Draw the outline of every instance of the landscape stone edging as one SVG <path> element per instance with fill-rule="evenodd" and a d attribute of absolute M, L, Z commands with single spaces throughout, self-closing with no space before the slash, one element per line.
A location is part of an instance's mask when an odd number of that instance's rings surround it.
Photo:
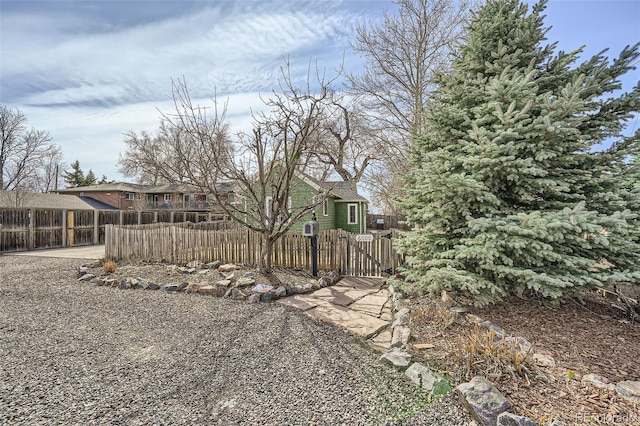
<path fill-rule="evenodd" d="M 508 411 L 511 406 L 510 402 L 485 378 L 478 376 L 471 380 L 479 378 L 484 379 L 490 384 L 495 396 L 499 399 L 498 395 L 504 399 L 508 405 L 507 409 L 496 408 L 497 410 L 487 423 L 472 409 L 473 401 L 469 401 L 459 389 L 462 385 L 472 386 L 470 381 L 457 386 L 456 390 L 459 394 L 470 414 L 484 426 L 537 426 L 536 422 L 528 417 L 518 416 Z M 549 355 L 538 353 L 536 348 L 523 337 L 510 335 L 497 325 L 489 321 L 483 321 L 478 317 L 472 314 L 467 314 L 466 317 L 469 322 L 477 324 L 479 327 L 494 331 L 497 336 L 517 345 L 522 352 L 531 352 L 537 365 L 541 367 L 556 367 L 555 359 Z M 615 391 L 626 399 L 640 403 L 640 381 L 624 381 L 617 384 L 612 383 L 606 378 L 593 374 L 586 374 L 582 379 L 582 383 L 587 382 L 598 388 Z M 397 327 L 410 327 L 409 309 L 405 307 L 399 309 L 399 301 L 403 300 L 405 295 L 390 282 L 389 291 L 393 299 L 394 322 L 391 326 L 393 333 Z M 444 291 L 442 299 L 446 309 L 451 311 L 455 309 L 455 301 Z M 401 345 L 392 346 L 390 349 L 398 350 L 398 346 L 405 348 L 408 343 L 408 341 Z M 400 316 L 409 318 L 400 320 Z M 389 356 L 384 359 L 389 362 Z M 412 357 L 408 352 L 407 356 Z"/>
<path fill-rule="evenodd" d="M 326 275 L 314 280 L 313 284 L 308 282 L 302 284 L 296 283 L 283 285 L 275 288 L 268 284 L 257 284 L 255 273 L 251 271 L 247 272 L 241 277 L 237 278 L 233 276 L 233 272 L 243 267 L 235 264 L 223 264 L 218 261 L 205 264 L 197 261 L 190 262 L 185 266 L 170 265 L 166 263 L 167 267 L 186 276 L 193 276 L 206 275 L 211 271 L 215 271 L 223 275 L 213 283 L 187 282 L 159 285 L 154 282 L 140 278 L 126 277 L 119 279 L 107 276 L 98 277 L 94 274 L 89 273 L 89 269 L 103 266 L 103 261 L 97 260 L 92 262 L 82 264 L 77 269 L 78 281 L 95 283 L 100 286 L 107 286 L 123 290 L 134 289 L 157 290 L 162 289 L 168 292 L 179 292 L 192 293 L 236 300 L 246 300 L 250 302 L 267 302 L 291 295 L 309 293 L 321 288 L 336 284 L 341 278 L 337 272 L 331 271 Z"/>

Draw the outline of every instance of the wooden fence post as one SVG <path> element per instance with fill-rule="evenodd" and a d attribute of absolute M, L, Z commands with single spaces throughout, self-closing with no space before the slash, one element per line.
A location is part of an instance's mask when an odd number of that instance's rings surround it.
<path fill-rule="evenodd" d="M 95 210 L 93 211 L 94 215 L 94 223 L 93 240 L 93 244 L 98 246 L 99 242 L 99 210 Z"/>
<path fill-rule="evenodd" d="M 62 247 L 64 248 L 68 246 L 67 235 L 67 217 L 68 211 L 69 210 L 65 209 L 62 212 L 62 227 L 61 231 L 62 237 Z"/>
<path fill-rule="evenodd" d="M 33 209 L 29 209 L 29 223 L 28 244 L 27 249 L 30 250 L 34 250 L 35 246 L 36 228 L 36 222 L 35 209 L 31 208 Z"/>
<path fill-rule="evenodd" d="M 68 209 L 67 214 L 67 225 L 66 229 L 67 237 L 67 246 L 69 247 L 73 247 L 74 245 L 74 211 Z"/>

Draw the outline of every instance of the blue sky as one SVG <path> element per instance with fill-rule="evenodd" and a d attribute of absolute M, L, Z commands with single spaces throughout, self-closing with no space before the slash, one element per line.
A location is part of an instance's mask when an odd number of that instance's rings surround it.
<path fill-rule="evenodd" d="M 159 109 L 170 112 L 171 79 L 185 77 L 193 98 L 203 101 L 216 90 L 220 97 L 229 99 L 228 118 L 234 130 L 250 129 L 250 110 L 262 107 L 258 94 L 268 95 L 286 58 L 290 58 L 295 74 L 304 75 L 311 59 L 331 73 L 344 59 L 347 70 L 354 71 L 362 64 L 349 50 L 348 42 L 358 23 L 381 20 L 383 10 L 394 10 L 391 0 L 271 1 L 79 0 L 0 0 L 0 103 L 22 110 L 33 127 L 50 132 L 56 144 L 62 146 L 67 164 L 78 159 L 84 170 L 92 169 L 98 176 L 105 174 L 110 179 L 123 180 L 117 172 L 118 155 L 125 151 L 122 134 L 129 130 L 154 130 L 159 124 Z M 592 55 L 608 47 L 610 56 L 616 56 L 624 46 L 640 41 L 640 0 L 551 0 L 546 10 L 549 41 L 558 41 L 561 49 L 570 50 L 586 44 L 585 54 Z M 628 91 L 640 78 L 640 70 L 625 77 L 624 88 Z"/>

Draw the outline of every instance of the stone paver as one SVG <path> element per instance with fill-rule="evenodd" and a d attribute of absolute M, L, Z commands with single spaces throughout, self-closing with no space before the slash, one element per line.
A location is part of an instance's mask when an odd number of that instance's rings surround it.
<path fill-rule="evenodd" d="M 355 289 L 353 288 L 336 285 L 336 286 L 325 287 L 312 293 L 313 297 L 324 300 L 333 304 L 345 307 L 364 297 L 372 292 L 372 289 L 366 290 Z"/>
<path fill-rule="evenodd" d="M 323 304 L 304 312 L 317 319 L 345 329 L 366 339 L 377 333 L 388 326 L 388 322 L 373 317 L 341 306 L 330 304 Z"/>
<path fill-rule="evenodd" d="M 380 317 L 384 305 L 388 302 L 389 294 L 387 290 L 382 290 L 377 293 L 368 295 L 350 305 L 349 308 L 359 312 L 374 316 L 378 318 Z"/>
<path fill-rule="evenodd" d="M 384 352 L 388 351 L 391 343 L 392 335 L 389 330 L 384 330 L 377 335 L 373 338 L 369 340 L 369 344 L 375 349 L 379 351 Z"/>
<path fill-rule="evenodd" d="M 289 297 L 279 299 L 275 302 L 288 306 L 300 309 L 300 310 L 305 311 L 316 307 L 322 304 L 329 303 L 324 300 L 314 297 L 311 295 L 296 295 Z"/>
<path fill-rule="evenodd" d="M 385 281 L 381 278 L 371 277 L 343 277 L 337 284 L 337 286 L 350 287 L 355 289 L 366 290 L 373 290 L 377 291 L 381 289 Z"/>

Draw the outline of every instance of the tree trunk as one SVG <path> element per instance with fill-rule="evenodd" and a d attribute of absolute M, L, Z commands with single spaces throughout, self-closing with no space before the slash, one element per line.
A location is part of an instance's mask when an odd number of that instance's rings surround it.
<path fill-rule="evenodd" d="M 259 269 L 264 273 L 270 273 L 272 270 L 272 256 L 274 241 L 270 236 L 263 235 L 263 239 L 260 256 L 259 263 Z"/>

